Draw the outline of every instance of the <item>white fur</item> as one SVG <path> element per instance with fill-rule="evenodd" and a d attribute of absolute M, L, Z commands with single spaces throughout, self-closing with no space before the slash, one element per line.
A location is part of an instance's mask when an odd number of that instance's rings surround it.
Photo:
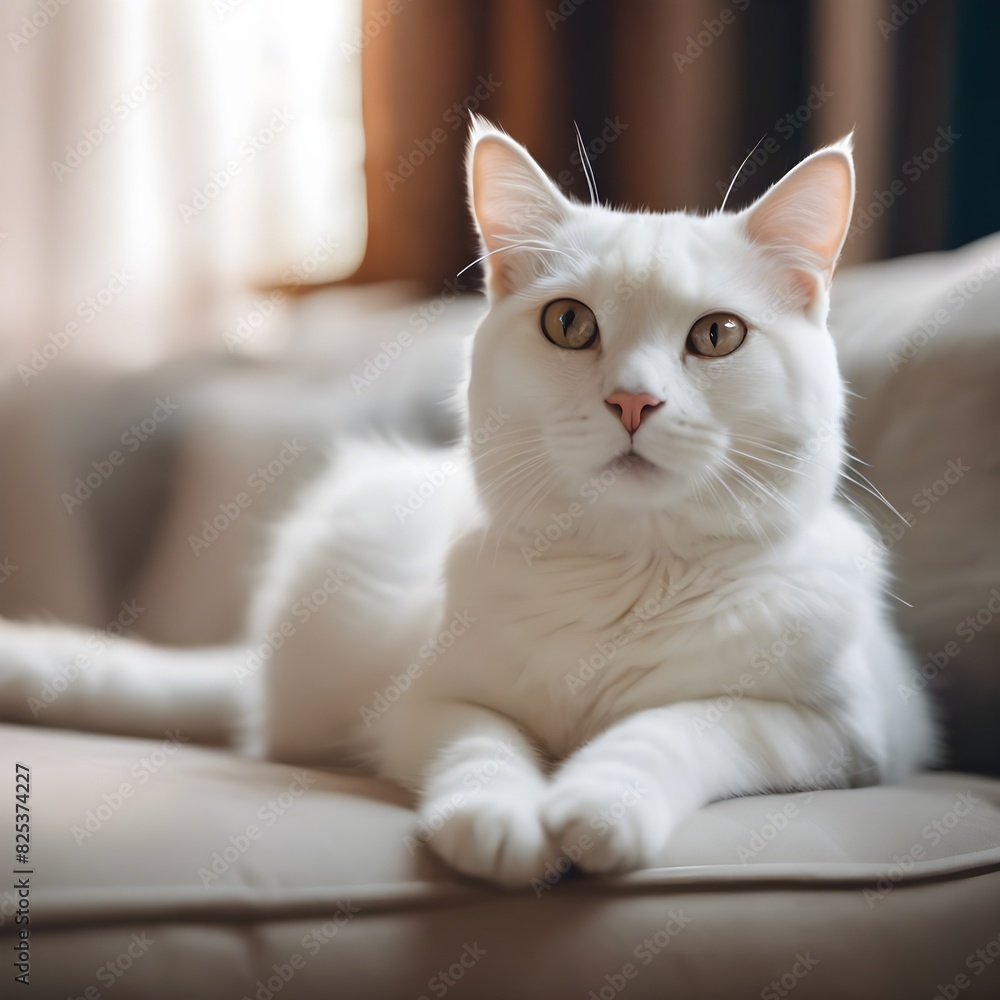
<path fill-rule="evenodd" d="M 752 208 L 740 214 L 632 214 L 564 200 L 518 145 L 480 121 L 469 160 L 473 203 L 488 256 L 490 308 L 475 337 L 468 394 L 469 443 L 455 450 L 425 451 L 369 442 L 348 444 L 279 532 L 250 618 L 247 643 L 273 650 L 259 670 L 249 651 L 230 652 L 231 722 L 243 722 L 254 751 L 279 759 L 319 764 L 361 760 L 417 792 L 420 825 L 414 836 L 463 873 L 523 886 L 557 855 L 574 852 L 587 872 L 625 871 L 653 863 L 675 824 L 689 811 L 717 798 L 772 790 L 840 786 L 895 779 L 932 758 L 935 742 L 926 702 L 895 693 L 912 667 L 885 614 L 885 574 L 866 528 L 836 496 L 843 451 L 844 394 L 826 321 L 829 283 L 850 215 L 854 181 L 848 143 L 814 154 Z M 562 351 L 541 336 L 538 314 L 547 301 L 567 296 L 587 302 L 599 317 L 599 348 Z M 751 328 L 745 345 L 727 358 L 701 359 L 684 352 L 687 333 L 695 319 L 716 309 L 740 314 Z M 623 464 L 630 437 L 604 400 L 620 389 L 664 400 L 635 433 L 636 460 Z M 117 704 L 123 718 L 159 717 L 135 691 Z M 59 720 L 88 720 L 79 704 Z M 283 621 L 294 626 L 276 647 Z"/>

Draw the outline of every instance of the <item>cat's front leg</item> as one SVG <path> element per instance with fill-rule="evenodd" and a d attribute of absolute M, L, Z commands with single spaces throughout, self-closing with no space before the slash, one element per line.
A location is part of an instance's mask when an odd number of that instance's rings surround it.
<path fill-rule="evenodd" d="M 620 720 L 570 756 L 554 776 L 542 812 L 544 826 L 559 851 L 570 852 L 581 869 L 592 872 L 623 872 L 654 865 L 674 826 L 689 813 L 714 800 L 740 794 L 848 785 L 857 772 L 871 765 L 869 757 L 859 757 L 843 733 L 829 718 L 805 707 L 779 702 L 746 699 L 721 711 L 716 701 L 686 702 L 640 712 Z"/>
<path fill-rule="evenodd" d="M 382 736 L 382 773 L 418 791 L 418 827 L 411 844 L 428 847 L 459 872 L 510 886 L 524 886 L 541 871 L 551 852 L 541 821 L 541 807 L 547 787 L 534 747 L 511 720 L 482 707 L 456 702 L 431 702 L 407 707 Z"/>

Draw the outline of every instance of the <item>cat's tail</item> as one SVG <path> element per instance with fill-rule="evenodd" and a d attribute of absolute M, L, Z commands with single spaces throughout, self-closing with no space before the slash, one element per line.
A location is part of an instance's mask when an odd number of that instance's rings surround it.
<path fill-rule="evenodd" d="M 237 682 L 233 665 L 239 661 L 241 647 L 222 647 L 181 649 L 154 646 L 138 640 L 78 629 L 0 620 L 0 721 L 151 737 L 177 732 L 191 742 L 224 745 L 240 743 L 250 710 L 250 690 Z"/>

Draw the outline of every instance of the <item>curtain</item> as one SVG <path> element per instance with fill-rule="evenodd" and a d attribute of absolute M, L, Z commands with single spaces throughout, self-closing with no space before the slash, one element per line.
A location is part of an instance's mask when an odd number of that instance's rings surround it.
<path fill-rule="evenodd" d="M 363 55 L 364 118 L 367 141 L 369 244 L 358 279 L 412 278 L 439 292 L 477 254 L 464 200 L 464 131 L 457 122 L 463 107 L 483 113 L 523 143 L 568 193 L 587 199 L 573 123 L 580 126 L 604 202 L 662 209 L 716 209 L 747 154 L 757 147 L 739 176 L 727 205 L 738 208 L 757 196 L 810 151 L 854 130 L 858 179 L 856 228 L 844 252 L 847 264 L 939 247 L 947 241 L 952 160 L 944 153 L 913 181 L 913 163 L 950 123 L 955 4 L 896 4 L 886 0 L 775 0 L 766 4 L 744 0 L 625 0 L 615 4 L 595 0 L 433 0 L 392 5 L 398 12 L 380 24 L 387 0 L 364 0 L 362 20 L 372 33 Z M 975 157 L 976 143 L 963 140 L 962 157 Z M 988 61 L 979 60 L 977 73 L 988 73 Z"/>
<path fill-rule="evenodd" d="M 854 128 L 858 175 L 857 224 L 845 251 L 847 263 L 939 247 L 1000 227 L 1000 193 L 980 183 L 994 160 L 996 129 L 985 83 L 988 39 L 960 4 L 895 4 L 887 0 L 622 0 L 293 0 L 280 4 L 252 0 L 9 0 L 0 16 L 0 121 L 7 139 L 0 167 L 0 344 L 6 370 L 26 385 L 64 357 L 113 365 L 142 365 L 184 349 L 270 350 L 285 332 L 269 304 L 293 291 L 338 281 L 414 280 L 445 298 L 477 284 L 476 271 L 455 277 L 478 253 L 465 203 L 463 159 L 468 112 L 482 112 L 524 143 L 568 194 L 589 197 L 573 124 L 580 129 L 604 202 L 662 209 L 715 209 L 735 176 L 729 206 L 745 205 L 812 149 Z M 923 156 L 957 121 L 962 139 L 927 163 Z"/>
<path fill-rule="evenodd" d="M 364 247 L 365 211 L 360 93 L 361 51 L 354 43 L 361 15 L 358 0 L 131 0 L 7 0 L 0 15 L 0 123 L 5 139 L 0 168 L 0 349 L 7 374 L 26 387 L 65 360 L 115 366 L 143 365 L 179 350 L 236 345 L 263 287 L 295 288 L 343 277 L 356 269 Z"/>

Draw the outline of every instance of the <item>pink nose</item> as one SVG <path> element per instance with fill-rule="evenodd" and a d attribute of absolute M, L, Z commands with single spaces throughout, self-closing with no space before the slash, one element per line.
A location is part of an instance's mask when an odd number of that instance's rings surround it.
<path fill-rule="evenodd" d="M 643 418 L 643 412 L 646 408 L 655 409 L 662 405 L 663 401 L 647 393 L 634 394 L 619 390 L 613 393 L 607 398 L 606 402 L 611 408 L 620 408 L 621 420 L 627 431 L 633 435 L 638 428 Z"/>

